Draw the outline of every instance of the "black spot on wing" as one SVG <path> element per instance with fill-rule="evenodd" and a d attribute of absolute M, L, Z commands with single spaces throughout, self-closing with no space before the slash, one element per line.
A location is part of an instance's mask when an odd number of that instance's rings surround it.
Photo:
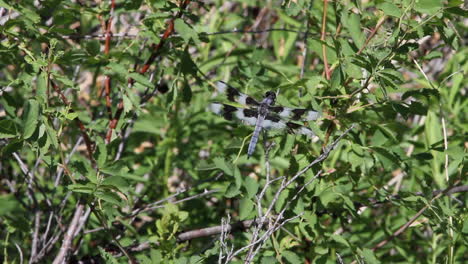
<path fill-rule="evenodd" d="M 233 113 L 237 111 L 239 109 L 230 105 L 224 104 L 223 105 L 223 109 L 222 113 L 223 117 L 227 120 L 233 120 Z"/>
<path fill-rule="evenodd" d="M 280 106 L 271 106 L 270 105 L 269 110 L 275 112 L 275 113 L 279 113 L 283 111 L 284 109 L 284 107 Z"/>
<path fill-rule="evenodd" d="M 245 116 L 248 117 L 257 117 L 258 115 L 258 111 L 257 111 L 250 109 L 243 109 L 244 113 Z"/>
<path fill-rule="evenodd" d="M 238 97 L 240 96 L 240 92 L 236 89 L 232 87 L 229 86 L 227 89 L 227 97 L 229 101 L 236 102 Z"/>
<path fill-rule="evenodd" d="M 258 106 L 259 104 L 256 100 L 249 96 L 241 93 L 235 88 L 228 86 L 226 91 L 228 100 L 232 102 L 234 102 L 241 103 L 238 101 L 243 101 L 238 99 L 241 97 L 244 97 L 245 103 L 246 104 L 251 105 Z"/>
<path fill-rule="evenodd" d="M 303 115 L 309 110 L 305 109 L 293 109 L 293 116 L 291 118 L 294 120 L 300 120 Z"/>
<path fill-rule="evenodd" d="M 288 127 L 289 128 L 293 130 L 297 129 L 303 126 L 300 125 L 292 122 L 287 122 L 286 124 Z"/>
<path fill-rule="evenodd" d="M 285 118 L 289 118 L 296 121 L 299 120 L 309 120 L 307 114 L 308 116 L 310 112 L 314 112 L 314 110 L 312 109 L 292 108 L 288 108 L 281 106 L 271 106 L 273 107 L 269 107 L 269 110 L 276 113 L 282 117 Z"/>
<path fill-rule="evenodd" d="M 286 122 L 286 126 L 288 127 L 287 132 L 293 134 L 297 134 L 298 129 L 299 129 L 304 126 L 302 126 L 302 125 L 291 122 Z"/>
<path fill-rule="evenodd" d="M 256 100 L 249 96 L 247 96 L 246 101 L 247 104 L 251 105 L 255 105 L 256 106 L 260 104 L 256 101 Z"/>
<path fill-rule="evenodd" d="M 282 120 L 277 116 L 272 115 L 268 115 L 264 118 L 267 120 L 269 120 L 275 122 L 279 122 Z"/>

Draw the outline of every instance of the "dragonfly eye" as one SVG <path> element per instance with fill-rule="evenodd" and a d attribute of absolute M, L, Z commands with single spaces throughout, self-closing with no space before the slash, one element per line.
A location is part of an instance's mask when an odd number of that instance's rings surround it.
<path fill-rule="evenodd" d="M 265 94 L 265 97 L 268 97 L 274 100 L 275 100 L 276 96 L 276 95 L 275 93 L 271 91 L 267 91 Z"/>

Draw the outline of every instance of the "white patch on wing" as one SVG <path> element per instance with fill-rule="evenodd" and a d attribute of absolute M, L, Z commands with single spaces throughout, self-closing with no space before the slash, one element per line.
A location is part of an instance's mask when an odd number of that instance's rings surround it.
<path fill-rule="evenodd" d="M 216 114 L 220 115 L 222 113 L 223 105 L 218 103 L 212 103 L 209 105 L 209 109 Z"/>
<path fill-rule="evenodd" d="M 240 120 L 245 121 L 243 122 L 249 125 L 255 125 L 257 120 L 257 118 L 255 117 L 246 117 L 244 114 L 243 109 L 237 109 L 239 110 L 235 111 L 235 117 Z"/>
<path fill-rule="evenodd" d="M 309 137 L 314 137 L 315 135 L 312 130 L 303 126 L 299 127 L 299 128 L 295 130 L 297 134 L 300 134 L 305 135 Z"/>
<path fill-rule="evenodd" d="M 222 81 L 218 81 L 216 84 L 216 86 L 217 90 L 221 93 L 225 93 L 227 88 L 227 85 L 223 82 Z"/>
<path fill-rule="evenodd" d="M 238 101 L 238 103 L 245 105 L 248 103 L 246 101 L 248 96 L 244 94 L 240 93 L 240 95 L 237 101 Z"/>
<path fill-rule="evenodd" d="M 310 121 L 318 119 L 320 115 L 318 112 L 314 111 L 309 111 L 308 110 L 307 115 L 304 119 Z"/>
<path fill-rule="evenodd" d="M 286 128 L 286 124 L 284 122 L 278 121 L 280 122 L 276 122 L 269 120 L 264 120 L 262 124 L 262 127 L 266 129 L 284 129 Z"/>
<path fill-rule="evenodd" d="M 283 117 L 287 117 L 286 118 L 291 116 L 292 114 L 292 109 L 290 108 L 285 107 L 284 106 L 283 111 L 282 110 L 279 114 L 279 116 Z"/>

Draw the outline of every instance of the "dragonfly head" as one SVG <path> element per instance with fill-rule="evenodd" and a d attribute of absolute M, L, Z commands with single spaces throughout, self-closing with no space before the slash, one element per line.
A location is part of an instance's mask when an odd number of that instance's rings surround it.
<path fill-rule="evenodd" d="M 272 106 L 275 103 L 276 95 L 275 93 L 271 91 L 267 91 L 265 94 L 265 98 L 266 98 L 270 99 L 271 103 Z"/>

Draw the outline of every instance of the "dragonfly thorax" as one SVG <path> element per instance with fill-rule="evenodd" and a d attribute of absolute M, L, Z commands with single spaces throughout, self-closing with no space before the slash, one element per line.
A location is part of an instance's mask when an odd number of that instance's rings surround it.
<path fill-rule="evenodd" d="M 273 106 L 275 103 L 276 95 L 275 93 L 271 91 L 267 91 L 265 94 L 265 96 L 261 103 L 262 105 L 269 106 Z"/>

